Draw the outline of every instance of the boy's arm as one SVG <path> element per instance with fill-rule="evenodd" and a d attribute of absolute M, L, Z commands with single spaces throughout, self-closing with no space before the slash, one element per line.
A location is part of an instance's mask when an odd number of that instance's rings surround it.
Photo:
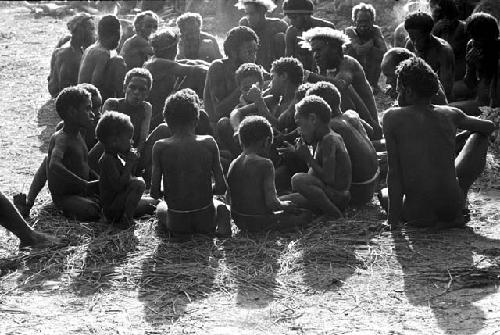
<path fill-rule="evenodd" d="M 448 44 L 445 48 L 444 46 L 441 55 L 441 59 L 439 73 L 439 78 L 442 84 L 445 91 L 447 97 L 451 97 L 453 86 L 455 74 L 455 59 L 453 50 Z"/>
<path fill-rule="evenodd" d="M 48 77 L 48 90 L 52 97 L 56 97 L 59 92 L 58 93 L 59 85 L 59 75 L 56 71 L 55 67 L 56 61 L 56 56 L 58 52 L 58 48 L 54 50 L 51 57 L 50 66 L 50 73 Z"/>
<path fill-rule="evenodd" d="M 379 54 L 382 55 L 387 51 L 387 46 L 386 44 L 381 30 L 380 27 L 376 26 L 374 26 L 375 29 L 374 36 L 373 40 L 374 48 L 378 50 Z"/>
<path fill-rule="evenodd" d="M 144 102 L 145 106 L 144 105 L 145 116 L 141 126 L 139 139 L 137 147 L 138 151 L 141 152 L 144 146 L 146 140 L 148 136 L 152 115 L 152 105 L 148 102 Z"/>
<path fill-rule="evenodd" d="M 275 184 L 275 172 L 274 167 L 271 161 L 265 160 L 261 167 L 263 171 L 263 176 L 265 203 L 268 209 L 272 211 L 278 211 L 283 209 L 283 203 L 278 199 L 277 192 Z"/>
<path fill-rule="evenodd" d="M 107 185 L 115 192 L 119 192 L 125 189 L 130 181 L 133 163 L 132 165 L 128 159 L 121 174 L 116 165 L 116 162 L 110 157 L 105 154 L 99 162 L 99 166 L 101 173 L 101 179 L 107 179 Z"/>
<path fill-rule="evenodd" d="M 221 163 L 220 158 L 220 153 L 217 144 L 214 139 L 211 137 L 209 138 L 210 144 L 213 156 L 212 162 L 213 162 L 212 168 L 211 168 L 215 183 L 213 190 L 213 194 L 218 195 L 222 195 L 226 192 L 227 188 L 226 180 L 225 180 Z"/>
<path fill-rule="evenodd" d="M 153 145 L 152 164 L 152 170 L 151 183 L 150 196 L 155 199 L 159 199 L 161 196 L 161 188 L 162 172 L 160 160 L 161 152 L 161 143 L 158 142 Z"/>
<path fill-rule="evenodd" d="M 326 184 L 330 185 L 334 183 L 335 179 L 336 159 L 336 151 L 338 145 L 336 141 L 332 136 L 329 136 L 323 140 L 321 151 L 322 149 L 322 159 L 323 165 L 320 165 L 314 158 L 311 154 L 308 146 L 302 141 L 297 144 L 295 150 L 294 150 L 297 154 L 309 167 L 313 171 L 316 176 Z"/>
<path fill-rule="evenodd" d="M 91 82 L 89 82 L 97 87 L 102 87 L 102 85 L 104 81 L 104 76 L 107 64 L 110 59 L 110 57 L 109 53 L 105 52 L 99 52 L 94 55 L 95 59 L 96 58 L 94 63 L 95 65 L 93 72 L 91 76 Z"/>
<path fill-rule="evenodd" d="M 498 125 L 489 120 L 480 119 L 476 117 L 469 116 L 464 113 L 458 109 L 454 109 L 456 114 L 455 121 L 457 127 L 461 129 L 479 133 L 485 136 L 489 136 L 492 132 L 498 129 Z"/>
<path fill-rule="evenodd" d="M 403 203 L 403 195 L 400 160 L 396 138 L 393 132 L 394 125 L 392 125 L 391 111 L 390 110 L 384 115 L 383 124 L 383 130 L 385 137 L 388 156 L 388 173 L 387 178 L 389 203 L 388 212 L 388 225 L 397 225 L 401 218 Z"/>
<path fill-rule="evenodd" d="M 225 80 L 224 75 L 224 70 L 221 63 L 213 63 L 210 67 L 207 74 L 207 81 L 210 97 L 213 102 L 214 111 L 216 115 L 211 115 L 211 120 L 218 120 L 229 115 L 232 110 L 238 103 L 240 95 L 240 90 L 236 86 L 232 92 L 227 92 L 224 83 Z"/>

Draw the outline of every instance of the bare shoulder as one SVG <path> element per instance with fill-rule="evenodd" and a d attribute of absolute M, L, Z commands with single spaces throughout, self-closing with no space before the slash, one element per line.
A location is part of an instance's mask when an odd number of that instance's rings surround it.
<path fill-rule="evenodd" d="M 345 28 L 345 34 L 350 37 L 357 35 L 355 31 L 355 27 L 354 26 L 350 26 L 350 27 Z"/>
<path fill-rule="evenodd" d="M 222 60 L 223 59 L 217 59 L 212 62 L 209 67 L 208 74 L 209 75 L 214 73 L 218 73 L 224 70 L 224 64 Z"/>
<path fill-rule="evenodd" d="M 144 101 L 143 104 L 144 110 L 147 112 L 152 110 L 152 106 L 150 102 L 146 101 Z"/>
<path fill-rule="evenodd" d="M 393 120 L 397 118 L 403 113 L 404 113 L 404 108 L 400 107 L 391 107 L 385 111 L 383 118 L 383 123 L 385 126 L 387 121 L 388 123 L 393 122 Z"/>
<path fill-rule="evenodd" d="M 215 137 L 213 137 L 209 135 L 197 135 L 196 138 L 197 141 L 205 145 L 211 149 L 213 149 L 217 148 L 217 144 L 214 138 Z"/>
<path fill-rule="evenodd" d="M 296 27 L 292 26 L 289 26 L 286 31 L 286 36 L 290 38 L 293 37 L 295 37 L 299 35 L 299 31 Z"/>

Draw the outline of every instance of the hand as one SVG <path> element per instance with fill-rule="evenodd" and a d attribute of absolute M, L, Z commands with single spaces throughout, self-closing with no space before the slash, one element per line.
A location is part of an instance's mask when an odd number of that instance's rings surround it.
<path fill-rule="evenodd" d="M 301 138 L 300 138 L 296 140 L 295 151 L 295 152 L 300 159 L 307 163 L 312 159 L 312 156 L 309 148 Z"/>
<path fill-rule="evenodd" d="M 296 150 L 295 146 L 294 146 L 287 141 L 284 141 L 283 143 L 284 147 L 278 147 L 277 150 L 279 154 L 294 153 L 296 152 Z"/>
<path fill-rule="evenodd" d="M 124 158 L 126 162 L 135 162 L 139 160 L 140 158 L 140 154 L 135 148 L 131 148 L 129 152 L 127 152 Z"/>
<path fill-rule="evenodd" d="M 247 91 L 245 95 L 245 99 L 252 102 L 257 102 L 260 100 L 262 100 L 262 92 L 260 88 L 260 87 L 255 84 L 253 84 L 251 88 Z"/>

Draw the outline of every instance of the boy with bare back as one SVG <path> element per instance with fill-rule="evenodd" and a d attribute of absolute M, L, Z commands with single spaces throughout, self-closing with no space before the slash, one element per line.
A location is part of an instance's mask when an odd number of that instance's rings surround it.
<path fill-rule="evenodd" d="M 352 165 L 352 181 L 350 189 L 351 197 L 350 205 L 362 205 L 371 201 L 375 190 L 378 185 L 378 179 L 380 171 L 377 159 L 377 153 L 367 135 L 359 116 L 353 111 L 348 111 L 342 114 L 340 110 L 340 94 L 335 86 L 328 82 L 318 82 L 311 88 L 307 92 L 306 96 L 316 95 L 324 99 L 328 104 L 332 111 L 332 118 L 330 122 L 330 126 L 333 131 L 341 136 L 345 143 Z"/>
<path fill-rule="evenodd" d="M 350 159 L 342 137 L 331 129 L 329 125 L 332 113 L 330 107 L 322 98 L 315 96 L 306 96 L 296 107 L 295 120 L 300 130 L 302 139 L 297 141 L 294 145 L 288 143 L 286 147 L 280 150 L 296 153 L 309 167 L 308 173 L 297 173 L 292 178 L 292 189 L 294 193 L 281 197 L 281 200 L 290 200 L 300 208 L 305 208 L 320 212 L 334 218 L 341 218 L 350 200 L 350 189 L 352 176 Z M 308 145 L 314 146 L 314 154 L 312 154 Z"/>
<path fill-rule="evenodd" d="M 224 194 L 226 190 L 226 182 L 223 175 L 218 148 L 214 139 L 210 136 L 195 135 L 195 130 L 199 115 L 199 107 L 188 93 L 180 91 L 168 97 L 165 106 L 164 113 L 165 119 L 172 132 L 172 137 L 163 140 L 157 141 L 153 148 L 153 161 L 151 191 L 151 196 L 156 199 L 162 197 L 161 188 L 163 184 L 163 197 L 166 203 L 160 203 L 157 208 L 157 214 L 161 225 L 166 226 L 167 230 L 175 235 L 208 234 L 214 233 L 217 227 L 218 232 L 225 235 L 230 234 L 230 215 L 226 205 L 214 199 L 213 194 Z M 211 185 L 213 177 L 215 184 Z"/>
<path fill-rule="evenodd" d="M 56 100 L 56 111 L 64 122 L 63 128 L 55 133 L 50 140 L 47 159 L 47 171 L 48 185 L 54 204 L 63 210 L 65 216 L 82 220 L 97 220 L 100 216 L 101 209 L 98 197 L 98 181 L 90 179 L 98 176 L 88 166 L 88 149 L 80 132 L 80 128 L 88 128 L 92 126 L 91 113 L 92 113 L 91 96 L 88 92 L 81 88 L 75 87 L 70 87 L 61 91 Z"/>
<path fill-rule="evenodd" d="M 50 73 L 48 77 L 48 90 L 52 97 L 56 97 L 62 89 L 71 86 L 76 85 L 78 81 L 78 74 L 81 60 L 85 49 L 95 42 L 95 26 L 93 16 L 86 13 L 81 13 L 73 17 L 67 24 L 67 28 L 72 33 L 68 45 L 64 44 L 57 47 L 52 54 L 50 66 Z"/>
<path fill-rule="evenodd" d="M 498 127 L 491 122 L 468 116 L 454 107 L 433 105 L 429 102 L 438 90 L 438 77 L 427 63 L 418 58 L 411 58 L 401 63 L 398 68 L 398 107 L 390 108 L 384 116 L 384 132 L 387 146 L 389 167 L 388 180 L 388 222 L 395 227 L 401 219 L 412 225 L 440 227 L 459 227 L 465 224 L 464 216 L 466 199 L 469 188 L 484 168 L 488 144 L 488 136 Z M 473 134 L 455 159 L 455 136 L 458 129 L 470 130 Z"/>
<path fill-rule="evenodd" d="M 140 178 L 132 177 L 132 172 L 139 159 L 138 154 L 131 149 L 131 144 L 134 131 L 134 127 L 130 121 L 130 117 L 121 113 L 111 111 L 104 114 L 97 125 L 96 132 L 97 139 L 103 144 L 105 150 L 99 161 L 100 174 L 99 185 L 104 215 L 109 222 L 115 224 L 121 228 L 129 228 L 135 224 L 133 218 L 148 214 L 153 214 L 157 201 L 151 198 L 143 196 L 145 188 L 144 180 Z"/>
<path fill-rule="evenodd" d="M 290 201 L 282 201 L 278 198 L 275 183 L 275 172 L 273 163 L 268 157 L 273 138 L 272 128 L 269 122 L 262 116 L 248 116 L 241 122 L 238 132 L 243 151 L 231 164 L 228 173 L 228 197 L 231 203 L 231 214 L 235 223 L 241 230 L 255 232 L 267 230 L 277 230 L 291 228 L 308 222 L 311 216 L 309 212 L 298 212 L 302 215 L 297 215 L 297 210 Z"/>
<path fill-rule="evenodd" d="M 123 95 L 123 81 L 126 71 L 126 65 L 122 57 L 117 55 L 116 51 L 120 38 L 120 21 L 113 15 L 107 15 L 102 17 L 98 24 L 98 41 L 84 51 L 78 74 L 78 83 L 90 83 L 96 86 L 99 90 L 104 101 L 111 97 L 119 97 Z"/>
<path fill-rule="evenodd" d="M 145 11 L 136 15 L 134 22 L 135 35 L 134 35 L 125 41 L 121 49 L 120 54 L 123 58 L 127 66 L 128 70 L 138 67 L 142 67 L 149 57 L 153 55 L 153 50 L 149 41 L 150 36 L 158 29 L 159 18 L 153 11 Z"/>

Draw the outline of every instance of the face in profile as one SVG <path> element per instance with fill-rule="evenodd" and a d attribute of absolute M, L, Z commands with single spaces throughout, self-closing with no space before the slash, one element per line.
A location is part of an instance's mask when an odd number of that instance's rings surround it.
<path fill-rule="evenodd" d="M 263 11 L 260 7 L 250 3 L 245 5 L 245 14 L 248 20 L 249 24 L 250 27 L 255 30 L 255 28 L 260 28 L 260 27 L 263 23 L 263 18 L 265 19 Z"/>
<path fill-rule="evenodd" d="M 158 29 L 158 24 L 156 20 L 151 16 L 146 16 L 143 21 L 141 25 L 141 35 L 142 35 L 148 38 Z"/>
<path fill-rule="evenodd" d="M 274 71 L 270 74 L 272 75 L 271 90 L 272 92 L 277 94 L 281 94 L 283 91 L 284 85 L 285 87 L 286 76 L 283 72 L 281 75 Z"/>
<path fill-rule="evenodd" d="M 371 32 L 373 25 L 373 20 L 370 12 L 366 11 L 367 10 L 362 10 L 357 13 L 355 24 L 356 26 L 356 31 L 361 35 L 369 35 Z"/>
<path fill-rule="evenodd" d="M 129 152 L 133 144 L 133 138 L 132 140 L 133 132 L 127 131 L 119 135 L 114 139 L 114 146 L 117 153 L 125 153 Z"/>
<path fill-rule="evenodd" d="M 314 143 L 314 136 L 316 125 L 316 115 L 312 114 L 306 115 L 308 116 L 300 115 L 297 111 L 295 114 L 295 121 L 298 128 L 300 134 L 305 143 L 310 145 Z"/>
<path fill-rule="evenodd" d="M 257 54 L 258 46 L 257 42 L 254 40 L 250 40 L 252 41 L 246 41 L 242 43 L 238 49 L 237 55 L 240 62 L 243 63 L 255 63 Z"/>
<path fill-rule="evenodd" d="M 396 80 L 395 67 L 390 64 L 389 60 L 385 59 L 382 62 L 381 68 L 382 72 L 386 78 L 386 84 L 391 86 L 391 88 L 388 92 L 388 95 L 393 99 L 397 98 L 396 83 L 397 85 Z"/>
<path fill-rule="evenodd" d="M 149 84 L 147 79 L 142 77 L 136 76 L 137 77 L 132 77 L 128 84 L 125 88 L 125 97 L 128 103 L 135 105 L 144 102 L 147 97 L 149 93 Z"/>
<path fill-rule="evenodd" d="M 302 14 L 288 14 L 287 16 L 290 22 L 290 25 L 300 30 L 302 30 L 305 28 L 305 24 L 306 20 L 305 18 L 306 16 Z"/>
<path fill-rule="evenodd" d="M 78 28 L 77 33 L 80 37 L 82 41 L 82 45 L 85 49 L 86 48 L 94 43 L 96 38 L 96 30 L 95 26 L 94 21 L 89 19 L 90 20 L 87 20 Z"/>
<path fill-rule="evenodd" d="M 311 51 L 313 54 L 316 63 L 322 70 L 333 69 L 337 68 L 340 64 L 343 58 L 343 54 L 342 49 L 339 45 L 335 47 L 322 40 L 314 39 L 311 42 Z"/>
<path fill-rule="evenodd" d="M 74 118 L 75 123 L 80 127 L 83 128 L 87 129 L 92 127 L 93 116 L 91 99 L 87 97 L 85 97 L 84 101 L 79 105 L 77 109 L 75 109 Z"/>
<path fill-rule="evenodd" d="M 428 40 L 429 38 L 429 34 L 426 34 L 420 30 L 416 29 L 408 29 L 407 32 L 408 30 L 409 37 L 413 44 L 416 50 L 420 51 L 424 51 Z"/>
<path fill-rule="evenodd" d="M 179 31 L 180 37 L 185 41 L 194 41 L 199 39 L 200 33 L 200 25 L 196 22 L 192 21 L 194 22 L 187 22 L 183 24 Z"/>
<path fill-rule="evenodd" d="M 407 94 L 409 94 L 408 93 L 404 86 L 397 80 L 397 98 L 398 104 L 400 107 L 409 106 Z"/>

